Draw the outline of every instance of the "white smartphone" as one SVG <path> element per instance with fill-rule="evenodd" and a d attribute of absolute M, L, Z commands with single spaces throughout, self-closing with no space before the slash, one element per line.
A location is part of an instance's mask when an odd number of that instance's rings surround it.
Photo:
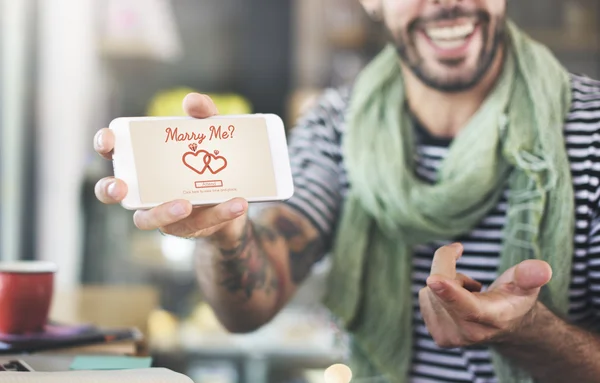
<path fill-rule="evenodd" d="M 130 210 L 148 209 L 173 200 L 182 199 L 188 200 L 194 205 L 215 205 L 239 196 L 250 202 L 266 202 L 290 199 L 294 191 L 287 146 L 286 134 L 283 122 L 278 116 L 271 114 L 217 116 L 205 119 L 197 119 L 186 117 L 144 117 L 118 118 L 112 121 L 109 127 L 114 133 L 115 139 L 113 159 L 114 175 L 128 185 L 128 194 L 122 202 L 123 207 Z"/>

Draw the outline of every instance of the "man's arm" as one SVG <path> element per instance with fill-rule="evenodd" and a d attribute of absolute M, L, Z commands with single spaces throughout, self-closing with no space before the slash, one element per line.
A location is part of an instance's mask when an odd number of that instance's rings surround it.
<path fill-rule="evenodd" d="M 252 220 L 247 219 L 248 202 L 240 197 L 211 207 L 193 207 L 188 200 L 170 201 L 151 209 L 135 211 L 134 223 L 141 230 L 159 230 L 165 234 L 186 238 L 197 238 L 198 244 L 197 271 L 203 293 L 223 324 L 231 331 L 244 332 L 253 330 L 269 321 L 294 293 L 299 283 L 305 278 L 314 262 L 324 255 L 338 216 L 341 200 L 339 137 L 335 127 L 347 103 L 340 92 L 330 91 L 299 122 L 292 130 L 288 148 L 295 188 L 294 196 L 284 203 L 272 204 L 265 208 Z M 107 204 L 118 204 L 127 196 L 128 186 L 121 180 L 106 176 L 96 184 L 95 192 L 98 199 Z M 189 116 L 200 119 L 211 117 L 219 112 L 209 96 L 191 93 L 184 99 L 183 108 Z M 115 141 L 114 135 L 110 129 L 100 129 L 94 139 L 95 150 L 106 159 L 112 158 Z"/>
<path fill-rule="evenodd" d="M 218 245 L 213 239 L 210 247 L 199 245 L 199 251 L 205 253 L 198 256 L 198 273 L 201 289 L 221 322 L 231 331 L 240 332 L 252 331 L 269 321 L 291 298 L 299 285 L 308 275 L 313 264 L 326 254 L 329 248 L 341 207 L 342 200 L 340 136 L 336 129 L 338 117 L 343 115 L 349 94 L 332 90 L 326 92 L 314 106 L 302 117 L 291 131 L 288 142 L 291 166 L 295 189 L 294 195 L 286 202 L 262 205 L 246 224 L 245 230 L 240 230 L 235 233 L 246 233 L 237 240 L 224 241 L 227 245 Z"/>
<path fill-rule="evenodd" d="M 506 336 L 496 344 L 496 349 L 502 354 L 514 361 L 516 365 L 529 372 L 536 380 L 549 383 L 562 383 L 567 382 L 592 383 L 600 381 L 600 338 L 596 335 L 580 328 L 569 324 L 555 315 L 542 304 L 538 302 L 522 326 Z"/>
<path fill-rule="evenodd" d="M 295 292 L 297 287 L 309 273 L 311 267 L 324 253 L 323 240 L 317 230 L 304 216 L 282 203 L 266 206 L 252 219 L 247 219 L 242 237 L 232 246 L 220 246 L 214 241 L 200 240 L 198 248 L 197 265 L 197 273 L 201 289 L 207 301 L 212 307 L 220 321 L 231 332 L 245 332 L 252 331 L 268 322 L 289 300 Z"/>
<path fill-rule="evenodd" d="M 525 261 L 507 270 L 484 292 L 479 292 L 480 285 L 466 276 L 456 273 L 456 262 L 462 253 L 462 245 L 456 244 L 440 248 L 434 256 L 431 274 L 427 281 L 427 286 L 420 291 L 420 307 L 427 327 L 438 345 L 449 348 L 483 344 L 496 349 L 541 382 L 575 382 L 588 383 L 600 381 L 600 339 L 591 333 L 571 325 L 559 318 L 538 301 L 539 290 L 550 280 L 552 272 L 548 264 L 537 260 Z"/>

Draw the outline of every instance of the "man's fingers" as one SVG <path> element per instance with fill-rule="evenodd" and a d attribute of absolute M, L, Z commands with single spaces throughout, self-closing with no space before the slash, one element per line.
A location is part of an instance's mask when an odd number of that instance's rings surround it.
<path fill-rule="evenodd" d="M 190 93 L 184 98 L 183 103 L 183 108 L 186 114 L 192 117 L 197 118 L 206 118 L 214 116 L 218 114 L 217 107 L 209 96 L 197 93 Z"/>
<path fill-rule="evenodd" d="M 182 220 L 189 216 L 192 212 L 192 206 L 190 202 L 185 200 L 179 200 L 177 201 L 169 202 L 149 210 L 138 210 L 134 215 L 134 222 L 137 227 L 142 230 L 153 230 L 173 224 Z"/>
<path fill-rule="evenodd" d="M 161 228 L 165 233 L 178 236 L 191 236 L 201 231 L 209 229 L 233 220 L 243 215 L 248 210 L 248 203 L 243 199 L 237 198 L 215 206 L 204 208 L 193 208 L 189 201 L 183 200 L 170 202 L 149 210 L 145 210 L 137 211 L 134 215 L 134 221 L 137 227 L 142 230 L 155 230 Z"/>
<path fill-rule="evenodd" d="M 463 274 L 459 273 L 456 276 L 456 280 L 466 289 L 471 292 L 480 292 L 482 288 L 482 284 L 479 282 Z"/>
<path fill-rule="evenodd" d="M 128 191 L 127 186 L 122 180 L 115 179 L 114 177 L 106 177 L 97 182 L 95 186 L 95 194 L 98 200 L 106 204 L 113 204 L 120 203 L 126 196 Z"/>
<path fill-rule="evenodd" d="M 115 144 L 115 140 L 113 132 L 109 128 L 105 128 L 98 131 L 94 137 L 94 147 L 95 151 L 103 157 L 107 159 L 112 159 L 112 154 Z"/>
<path fill-rule="evenodd" d="M 246 200 L 239 198 L 237 198 L 206 209 L 199 209 L 193 212 L 191 216 L 188 218 L 190 227 L 197 228 L 197 231 L 216 226 L 232 220 L 241 216 L 248 210 L 248 204 Z"/>
<path fill-rule="evenodd" d="M 456 276 L 456 263 L 462 253 L 463 249 L 462 245 L 456 243 L 454 244 L 442 247 L 436 251 L 432 262 L 431 275 L 439 275 L 453 280 Z"/>
<path fill-rule="evenodd" d="M 449 311 L 462 318 L 473 319 L 479 315 L 479 301 L 477 297 L 463 287 L 459 281 L 447 279 L 436 275 L 428 278 L 427 285 L 435 297 L 437 297 L 444 307 Z"/>
<path fill-rule="evenodd" d="M 220 240 L 229 240 L 229 235 L 232 234 L 229 230 L 222 231 L 222 225 L 230 222 L 242 216 L 247 212 L 248 204 L 244 199 L 238 198 L 210 207 L 195 208 L 190 215 L 183 220 L 161 228 L 165 233 L 182 237 L 213 235 Z M 239 232 L 234 235 L 237 240 Z"/>
<path fill-rule="evenodd" d="M 548 283 L 552 277 L 552 270 L 549 264 L 543 261 L 535 260 L 527 260 L 517 265 L 514 269 L 514 274 L 513 278 L 516 293 L 522 293 L 527 296 L 530 293 L 536 293 L 538 289 Z"/>
<path fill-rule="evenodd" d="M 540 288 L 549 282 L 552 277 L 552 269 L 546 262 L 538 260 L 526 260 L 517 265 L 512 267 L 499 276 L 489 288 L 488 291 L 501 290 L 509 294 L 526 296 L 538 293 Z"/>

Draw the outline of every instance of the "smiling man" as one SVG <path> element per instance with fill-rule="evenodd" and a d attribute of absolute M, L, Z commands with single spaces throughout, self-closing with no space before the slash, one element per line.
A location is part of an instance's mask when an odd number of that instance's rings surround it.
<path fill-rule="evenodd" d="M 498 2 L 489 8 L 482 8 L 473 3 L 455 7 L 442 7 L 430 6 L 416 2 L 397 2 L 388 6 L 383 4 L 371 6 L 375 9 L 390 9 L 385 13 L 387 26 L 393 38 L 401 59 L 408 68 L 424 85 L 437 90 L 453 92 L 468 90 L 477 84 L 488 73 L 495 60 L 501 60 L 506 24 L 504 18 L 504 10 L 503 2 Z"/>
<path fill-rule="evenodd" d="M 268 322 L 287 303 L 314 263 L 329 253 L 333 264 L 325 302 L 352 336 L 352 366 L 354 378 L 376 378 L 376 382 L 597 382 L 600 375 L 600 341 L 595 332 L 600 325 L 600 82 L 569 74 L 546 48 L 533 41 L 506 18 L 506 0 L 362 0 L 366 11 L 389 31 L 390 43 L 361 73 L 351 87 L 326 91 L 316 107 L 298 123 L 289 142 L 296 192 L 290 201 L 263 206 L 250 220 L 246 200 L 236 199 L 212 208 L 194 209 L 187 201 L 174 201 L 151 210 L 135 212 L 135 225 L 144 230 L 159 229 L 170 235 L 198 238 L 198 276 L 203 293 L 224 325 L 233 332 L 251 331 Z M 97 197 L 107 204 L 123 200 L 128 185 L 108 177 L 97 184 Z M 217 113 L 208 97 L 192 93 L 184 101 L 184 107 L 193 117 L 204 118 Z M 96 151 L 110 159 L 115 139 L 107 129 L 96 136 Z"/>

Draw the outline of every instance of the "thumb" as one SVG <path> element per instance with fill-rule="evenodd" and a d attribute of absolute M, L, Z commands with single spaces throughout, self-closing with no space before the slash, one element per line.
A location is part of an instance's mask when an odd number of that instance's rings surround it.
<path fill-rule="evenodd" d="M 533 293 L 537 293 L 541 287 L 547 284 L 551 280 L 552 274 L 552 270 L 549 264 L 543 261 L 537 260 L 528 260 L 519 264 L 513 269 L 514 271 L 511 285 L 514 289 L 513 293 L 516 293 L 522 295 L 529 295 Z"/>
<path fill-rule="evenodd" d="M 218 114 L 218 111 L 216 106 L 212 99 L 207 95 L 195 93 L 190 93 L 184 98 L 183 103 L 183 108 L 186 114 L 192 117 L 201 119 L 211 117 Z"/>

